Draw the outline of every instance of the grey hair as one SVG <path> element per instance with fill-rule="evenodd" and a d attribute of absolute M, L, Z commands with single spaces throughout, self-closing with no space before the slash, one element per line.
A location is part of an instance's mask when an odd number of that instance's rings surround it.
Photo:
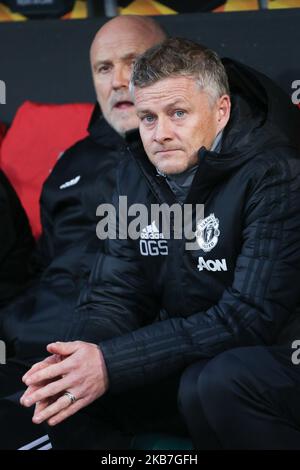
<path fill-rule="evenodd" d="M 180 76 L 185 76 L 194 78 L 200 89 L 207 92 L 214 101 L 225 94 L 230 94 L 227 74 L 220 58 L 217 53 L 202 45 L 184 38 L 169 38 L 160 43 L 150 48 L 145 53 L 138 57 L 134 65 L 130 82 L 130 91 L 133 96 L 134 87 L 142 88 L 149 86 L 165 78 Z"/>

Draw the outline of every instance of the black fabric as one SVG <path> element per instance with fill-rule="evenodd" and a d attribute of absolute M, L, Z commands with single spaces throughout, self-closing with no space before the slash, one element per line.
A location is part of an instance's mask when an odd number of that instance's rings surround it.
<path fill-rule="evenodd" d="M 192 437 L 196 449 L 201 450 L 232 449 L 267 450 L 300 449 L 300 407 L 299 402 L 300 380 L 299 366 L 293 365 L 291 359 L 292 349 L 281 347 L 259 347 L 238 348 L 222 353 L 207 363 L 200 362 L 192 365 L 185 372 L 181 381 L 179 394 L 180 410 Z"/>
<path fill-rule="evenodd" d="M 0 228 L 0 308 L 8 303 L 25 289 L 31 277 L 30 268 L 30 257 L 34 246 L 34 242 L 28 220 L 24 210 L 14 190 L 6 177 L 2 171 L 0 171 L 0 215 L 1 219 Z"/>
<path fill-rule="evenodd" d="M 169 379 L 160 382 L 159 386 L 143 387 L 135 389 L 133 392 L 125 393 L 115 396 L 108 393 L 60 424 L 54 427 L 48 427 L 47 431 L 54 449 L 129 449 L 135 437 L 145 433 L 160 433 L 181 437 L 189 435 L 185 424 L 178 411 L 177 404 L 177 398 L 180 376 L 174 376 Z"/>
<path fill-rule="evenodd" d="M 42 426 L 37 426 L 32 423 L 32 418 L 34 407 L 28 408 L 21 407 L 19 403 L 20 398 L 26 388 L 21 380 L 22 375 L 26 372 L 28 367 L 23 363 L 19 361 L 8 361 L 7 364 L 0 365 L 0 420 L 1 424 L 0 433 L 0 449 L 4 450 L 14 450 L 24 446 L 46 435 L 46 429 Z"/>
<path fill-rule="evenodd" d="M 44 185 L 41 197 L 41 216 L 43 232 L 32 263 L 33 271 L 38 274 L 34 283 L 28 291 L 0 314 L 0 337 L 5 340 L 10 357 L 33 359 L 46 354 L 45 346 L 52 341 L 67 339 L 72 317 L 79 292 L 90 272 L 95 253 L 99 248 L 100 242 L 96 236 L 96 225 L 98 221 L 96 210 L 99 204 L 111 201 L 116 175 L 116 167 L 121 160 L 127 158 L 124 140 L 109 126 L 102 116 L 96 105 L 89 128 L 89 136 L 76 144 L 64 153 L 57 163 Z"/>
<path fill-rule="evenodd" d="M 153 253 L 142 252 L 146 240 L 108 240 L 104 255 L 100 253 L 94 267 L 88 287 L 81 296 L 80 305 L 74 317 L 74 336 L 98 343 L 103 352 L 109 375 L 110 390 L 115 393 L 149 383 L 158 383 L 162 378 L 181 371 L 195 361 L 209 358 L 234 347 L 276 343 L 294 315 L 299 304 L 300 256 L 300 164 L 297 125 L 300 129 L 299 111 L 293 108 L 289 99 L 268 79 L 248 68 L 227 60 L 225 64 L 231 80 L 233 108 L 230 121 L 224 131 L 220 153 L 209 152 L 205 148 L 199 149 L 199 166 L 186 201 L 191 204 L 205 203 L 205 217 L 214 216 L 218 221 L 217 243 L 206 252 L 199 246 L 196 250 L 186 251 L 185 239 L 176 239 L 172 230 L 170 240 L 152 241 Z M 149 214 L 153 203 L 164 203 L 170 205 L 177 200 L 171 190 L 146 157 L 141 144 L 133 132 L 129 138 L 133 160 L 120 165 L 115 200 L 117 207 L 119 194 L 128 196 L 128 207 L 136 202 L 146 204 Z M 164 321 L 156 321 L 159 310 L 164 311 Z M 284 338 L 288 343 L 294 335 L 291 330 Z"/>
<path fill-rule="evenodd" d="M 194 447 L 198 449 L 213 450 L 222 449 L 214 430 L 210 425 L 205 413 L 205 410 L 199 397 L 199 389 L 202 377 L 202 373 L 206 366 L 211 360 L 207 359 L 205 360 L 198 361 L 187 368 L 184 372 L 181 379 L 178 395 L 178 409 L 188 429 L 189 434 L 193 441 Z M 222 412 L 222 408 L 218 402 L 216 412 Z"/>
<path fill-rule="evenodd" d="M 129 449 L 133 439 L 138 433 L 153 432 L 161 432 L 178 436 L 188 436 L 187 428 L 177 409 L 177 396 L 180 379 L 179 375 L 167 380 L 162 382 L 157 386 L 136 389 L 133 393 L 127 393 L 117 396 L 113 396 L 108 393 L 57 426 L 50 427 L 45 423 L 38 425 L 32 423 L 32 417 L 35 407 L 25 408 L 19 404 L 20 397 L 26 389 L 20 379 L 29 367 L 25 362 L 11 360 L 5 365 L 0 366 L 0 423 L 9 423 L 8 427 L 0 427 L 0 449 L 17 449 L 31 443 L 35 440 L 47 435 L 54 449 Z M 33 446 L 35 451 L 37 446 Z"/>

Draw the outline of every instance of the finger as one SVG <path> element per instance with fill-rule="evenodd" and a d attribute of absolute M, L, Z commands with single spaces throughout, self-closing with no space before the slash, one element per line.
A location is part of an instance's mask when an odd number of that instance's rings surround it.
<path fill-rule="evenodd" d="M 35 364 L 26 372 L 22 378 L 23 382 L 29 377 L 34 373 L 40 370 L 41 370 L 49 365 L 54 364 L 60 361 L 60 356 L 55 354 L 48 357 L 42 361 L 39 362 Z"/>
<path fill-rule="evenodd" d="M 47 345 L 47 351 L 53 354 L 58 354 L 63 356 L 67 356 L 73 354 L 79 347 L 81 342 L 79 341 L 75 341 L 71 342 L 58 342 Z"/>
<path fill-rule="evenodd" d="M 38 411 L 34 413 L 32 420 L 34 423 L 39 424 L 46 420 L 47 420 L 54 416 L 58 414 L 63 410 L 73 405 L 70 404 L 70 400 L 67 396 L 63 395 L 62 396 L 58 398 L 55 402 L 50 404 L 43 409 Z"/>
<path fill-rule="evenodd" d="M 48 399 L 37 402 L 35 406 L 34 415 L 38 415 L 41 412 L 46 408 L 55 402 L 59 397 L 60 399 L 60 395 L 56 395 Z"/>
<path fill-rule="evenodd" d="M 34 415 L 32 416 L 35 416 L 39 414 L 40 413 L 52 403 L 52 401 L 48 400 L 42 400 L 44 401 L 37 402 L 35 406 Z"/>
<path fill-rule="evenodd" d="M 56 378 L 65 374 L 69 371 L 69 361 L 63 359 L 62 361 L 52 365 L 52 364 L 48 365 L 40 370 L 33 372 L 30 377 L 25 378 L 24 382 L 27 386 L 42 382 L 48 380 Z"/>
<path fill-rule="evenodd" d="M 79 399 L 73 404 L 64 409 L 57 414 L 50 418 L 47 422 L 50 426 L 54 426 L 60 423 L 74 414 L 81 409 L 87 405 L 87 402 L 83 399 Z"/>
<path fill-rule="evenodd" d="M 24 404 L 24 400 L 30 396 L 31 396 L 32 393 L 44 387 L 45 386 L 50 382 L 45 381 L 43 382 L 35 385 L 35 384 L 28 387 L 23 394 L 20 399 L 20 402 L 23 406 Z"/>
<path fill-rule="evenodd" d="M 24 378 L 25 379 L 31 375 L 32 375 L 32 373 L 42 369 L 48 365 L 48 361 L 47 363 L 45 359 L 44 361 L 39 362 L 35 364 L 23 375 L 22 379 L 24 382 Z"/>
<path fill-rule="evenodd" d="M 73 386 L 72 385 L 67 377 L 61 379 L 54 382 L 51 382 L 43 387 L 36 390 L 33 390 L 30 392 L 23 398 L 22 403 L 24 406 L 29 407 L 35 404 L 39 401 L 45 400 L 55 396 Z"/>
<path fill-rule="evenodd" d="M 27 387 L 27 388 L 24 392 L 22 397 L 20 398 L 22 399 L 26 396 L 30 395 L 32 392 L 42 388 L 49 384 L 53 382 L 52 380 L 48 380 L 47 382 L 46 380 L 35 384 L 33 384 Z"/>
<path fill-rule="evenodd" d="M 32 396 L 33 392 L 35 392 L 38 390 L 40 390 L 50 383 L 52 383 L 52 381 L 50 380 L 46 381 L 45 379 L 45 381 L 35 384 L 28 386 L 28 387 L 23 394 L 20 399 L 20 401 L 21 405 L 26 406 L 25 403 L 26 400 Z"/>
<path fill-rule="evenodd" d="M 25 406 L 24 402 L 31 394 L 37 390 L 42 387 L 36 386 L 32 386 L 28 387 L 21 397 L 20 400 L 20 404 L 24 406 Z"/>

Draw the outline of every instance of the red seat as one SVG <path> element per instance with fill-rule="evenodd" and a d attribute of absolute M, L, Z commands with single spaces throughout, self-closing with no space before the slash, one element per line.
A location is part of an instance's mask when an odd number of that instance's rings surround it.
<path fill-rule="evenodd" d="M 4 171 L 17 193 L 26 212 L 30 222 L 33 234 L 37 238 L 41 232 L 39 202 L 42 186 L 62 152 L 79 140 L 87 135 L 87 126 L 94 106 L 88 103 L 55 105 L 25 102 L 18 110 L 11 126 L 2 142 L 0 167 Z"/>

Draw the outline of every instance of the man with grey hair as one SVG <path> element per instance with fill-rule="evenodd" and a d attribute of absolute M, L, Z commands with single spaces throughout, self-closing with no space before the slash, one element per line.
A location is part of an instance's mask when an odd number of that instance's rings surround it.
<path fill-rule="evenodd" d="M 46 345 L 51 341 L 72 339 L 72 327 L 77 318 L 75 307 L 81 287 L 87 282 L 94 257 L 103 244 L 96 238 L 96 227 L 98 220 L 96 210 L 99 204 L 110 202 L 113 193 L 118 163 L 129 157 L 124 138 L 125 133 L 138 127 L 138 120 L 129 90 L 129 83 L 132 66 L 135 58 L 147 49 L 165 38 L 164 30 L 151 18 L 135 16 L 120 16 L 107 21 L 94 36 L 90 51 L 90 61 L 97 101 L 88 130 L 88 136 L 66 151 L 58 161 L 43 187 L 41 202 L 41 215 L 43 231 L 37 256 L 40 271 L 32 287 L 6 310 L 0 313 L 0 338 L 6 342 L 8 363 L 0 368 L 0 421 L 12 420 L 13 409 L 19 418 L 17 422 L 19 433 L 15 433 L 15 425 L 11 425 L 9 433 L 4 427 L 0 433 L 0 448 L 9 449 L 24 446 L 30 440 L 40 437 L 41 430 L 32 425 L 30 413 L 26 415 L 26 410 L 19 406 L 19 397 L 24 387 L 20 379 L 26 370 L 39 359 L 47 356 Z M 7 404 L 8 399 L 12 405 L 12 409 Z M 88 441 L 92 446 L 92 438 Z"/>
<path fill-rule="evenodd" d="M 95 264 L 88 289 L 81 298 L 77 336 L 85 340 L 48 345 L 50 357 L 30 370 L 23 378 L 28 388 L 21 400 L 24 406 L 36 405 L 33 421 L 37 423 L 47 421 L 53 427 L 53 434 L 65 431 L 84 413 L 104 409 L 116 420 L 114 404 L 118 410 L 118 416 L 132 416 L 125 428 L 128 433 L 137 428 L 134 407 L 126 408 L 129 396 L 134 403 L 144 401 L 144 408 L 151 410 L 153 423 L 161 408 L 152 411 L 155 394 L 162 392 L 161 399 L 166 407 L 178 396 L 179 408 L 197 449 L 275 449 L 300 448 L 298 389 L 300 385 L 299 369 L 292 364 L 290 343 L 295 334 L 290 325 L 297 318 L 296 311 L 299 304 L 299 289 L 295 280 L 299 278 L 300 254 L 300 204 L 299 113 L 280 89 L 268 78 L 243 65 L 229 59 L 221 61 L 216 54 L 205 47 L 186 39 L 173 38 L 151 48 L 136 61 L 130 83 L 139 120 L 140 142 L 133 134 L 128 137 L 133 159 L 120 165 L 115 203 L 120 195 L 128 196 L 128 206 L 142 202 L 150 214 L 154 204 L 164 204 L 166 208 L 176 204 L 192 207 L 195 242 L 192 250 L 187 249 L 187 239 L 176 237 L 175 220 L 170 220 L 170 237 L 165 237 L 158 220 L 149 219 L 136 239 L 108 239 L 104 257 L 100 252 Z M 205 204 L 204 218 L 197 220 L 195 204 Z M 100 433 L 105 418 L 98 414 Z M 116 325 L 119 333 L 112 338 Z"/>

